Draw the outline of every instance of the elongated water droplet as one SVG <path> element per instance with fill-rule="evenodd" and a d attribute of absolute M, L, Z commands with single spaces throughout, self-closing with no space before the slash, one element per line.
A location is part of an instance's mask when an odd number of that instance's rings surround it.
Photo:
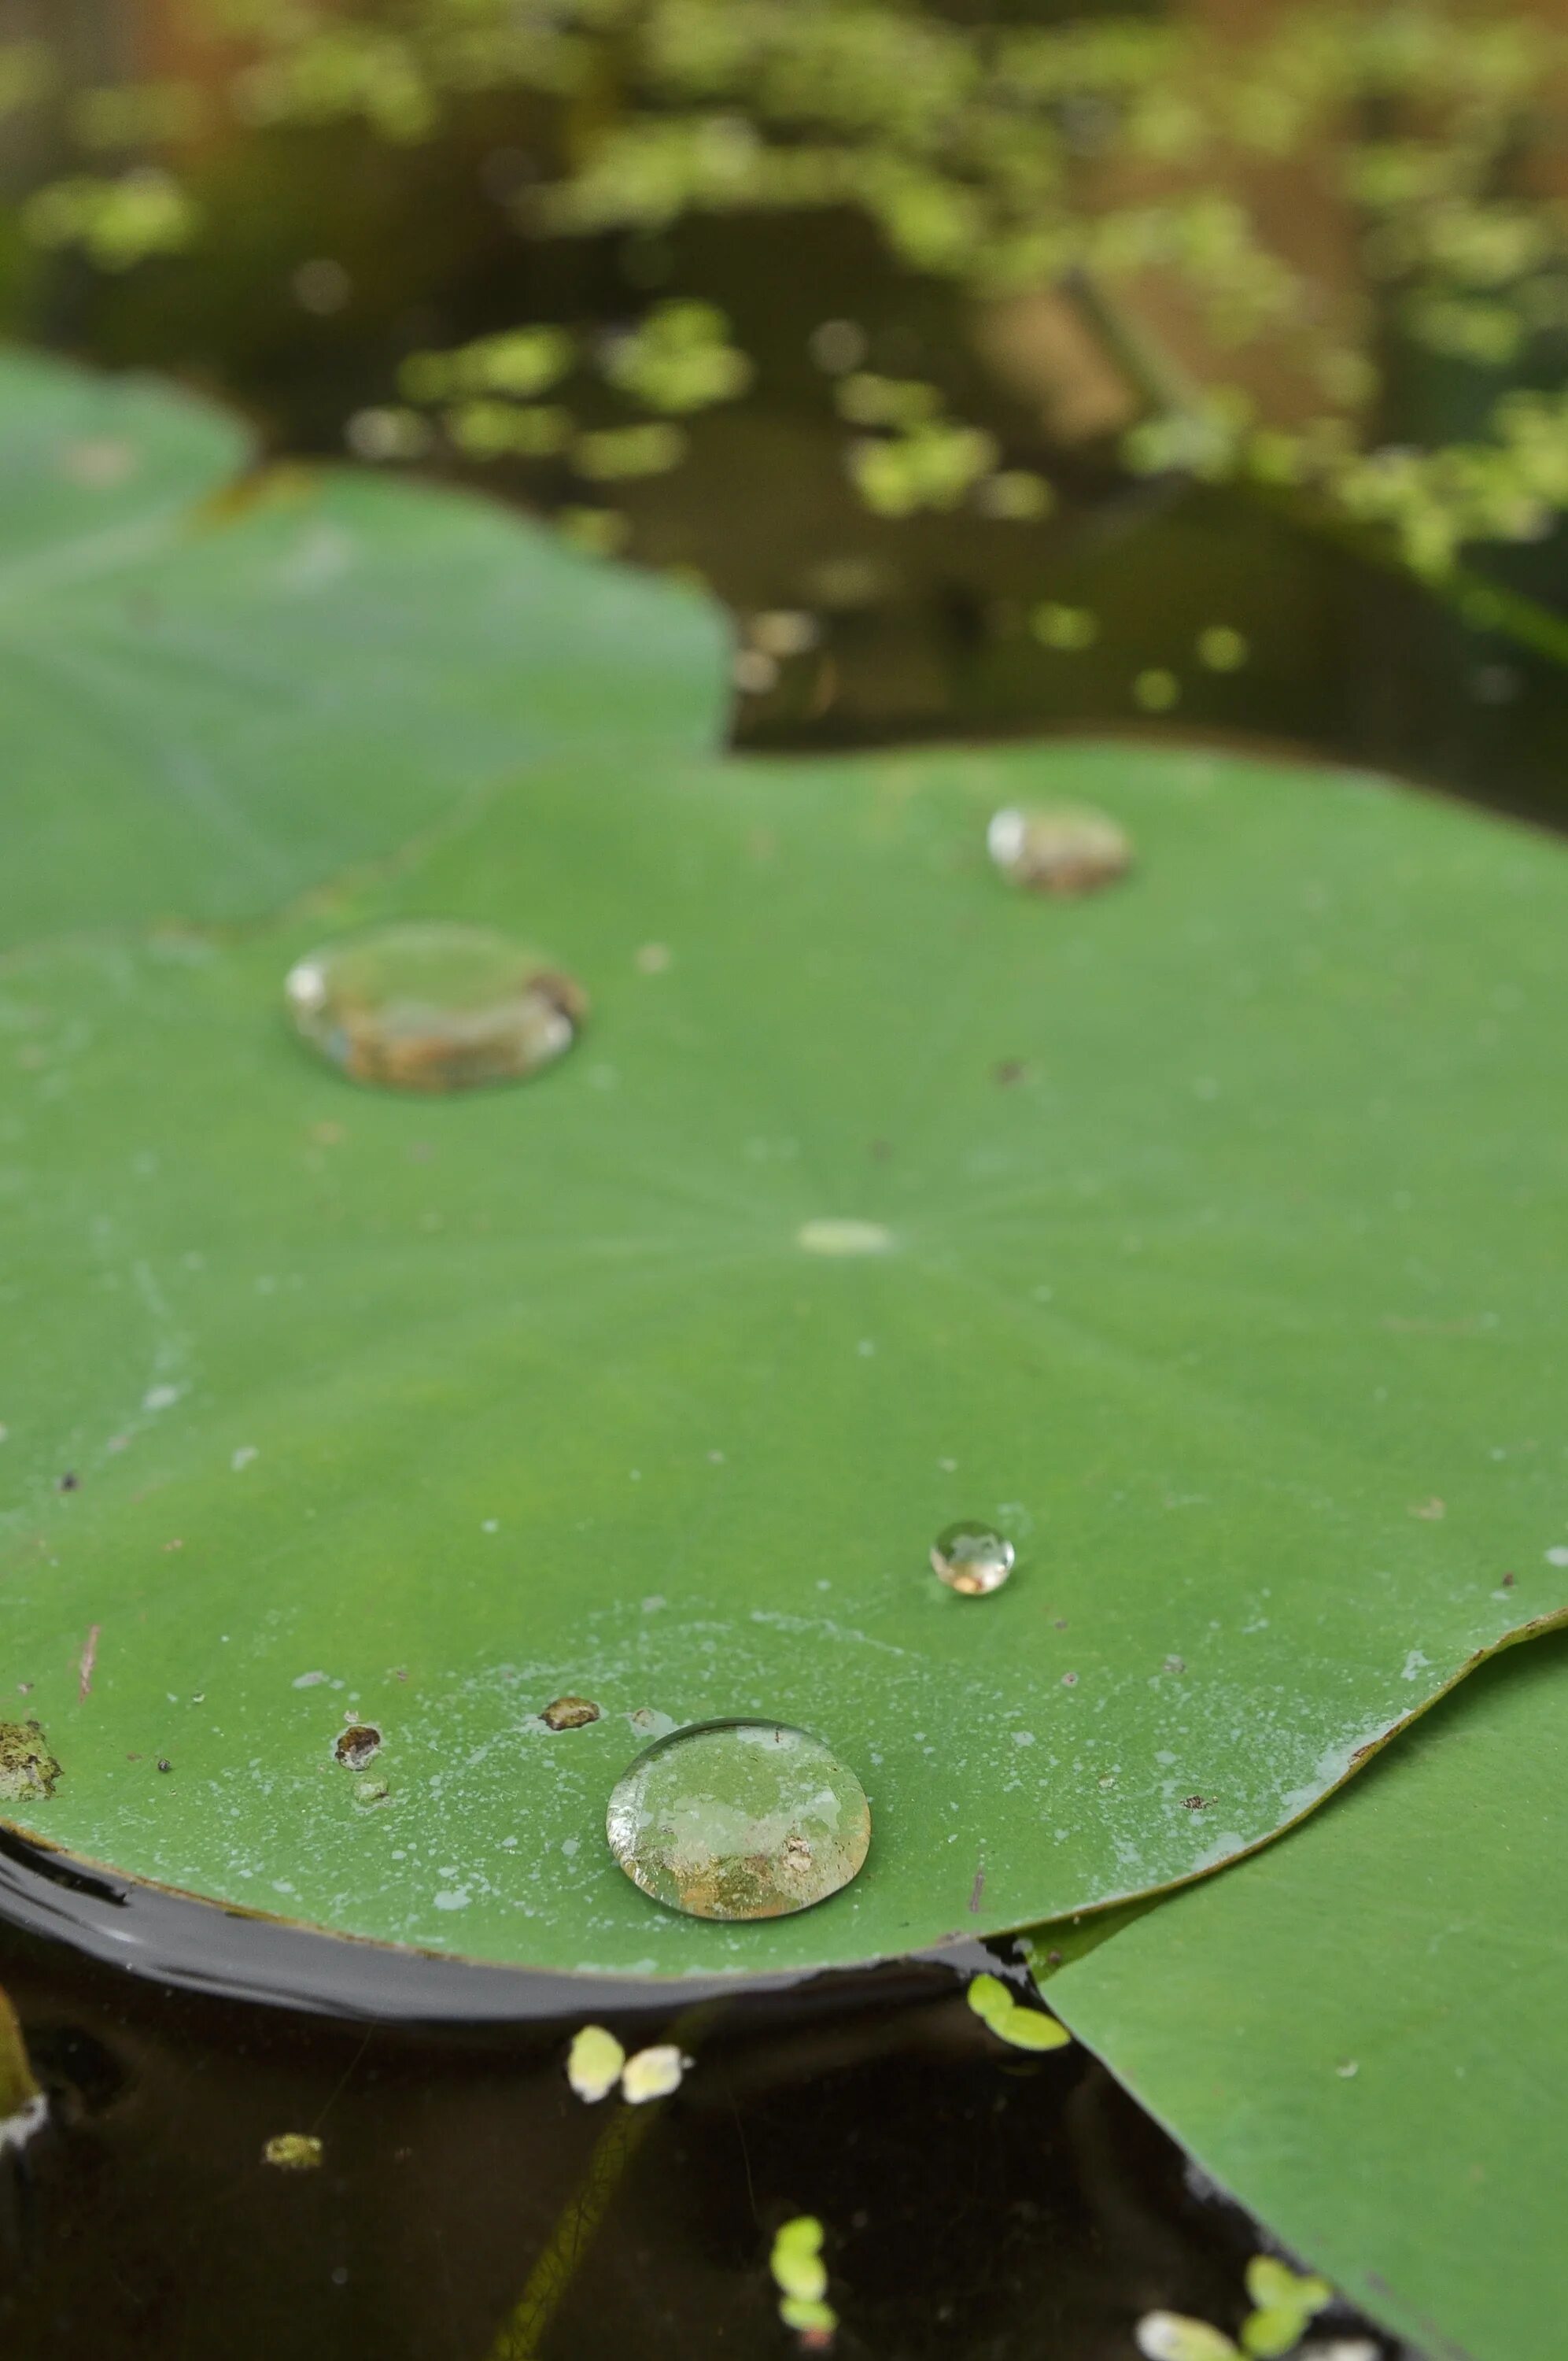
<path fill-rule="evenodd" d="M 571 1048 L 587 1010 L 580 985 L 530 950 L 489 928 L 449 923 L 391 924 L 309 954 L 291 968 L 284 984 L 288 1009 L 300 1034 L 354 1080 L 411 1091 L 443 1092 L 530 1076 Z"/>
<path fill-rule="evenodd" d="M 962 1520 L 944 1529 L 931 1549 L 930 1562 L 935 1572 L 953 1589 L 966 1596 L 979 1596 L 996 1590 L 1008 1579 L 1014 1563 L 1014 1546 L 996 1530 L 977 1520 Z"/>
<path fill-rule="evenodd" d="M 641 1890 L 672 1907 L 700 1918 L 758 1919 L 791 1913 L 820 1902 L 850 1882 L 865 1861 L 871 1835 L 870 1806 L 859 1779 L 818 1739 L 773 1721 L 733 1719 L 693 1725 L 656 1742 L 631 1763 L 611 1794 L 607 1817 L 607 1838 L 620 1866 Z"/>
<path fill-rule="evenodd" d="M 1131 865 L 1132 843 L 1125 831 L 1109 816 L 1091 807 L 1064 805 L 1026 808 L 1008 807 L 994 813 L 988 829 L 987 846 L 993 863 L 1011 883 L 1033 890 L 1067 896 L 1087 894 L 1121 877 Z"/>

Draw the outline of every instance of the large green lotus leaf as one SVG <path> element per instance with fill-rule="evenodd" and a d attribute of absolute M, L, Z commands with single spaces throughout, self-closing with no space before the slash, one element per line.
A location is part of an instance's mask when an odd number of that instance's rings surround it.
<path fill-rule="evenodd" d="M 1048 1980 L 1049 2001 L 1213 2174 L 1363 2306 L 1437 2361 L 1561 2361 L 1568 2316 L 1568 2248 L 1561 2231 L 1568 2125 L 1558 2099 L 1568 2067 L 1563 2006 L 1563 1860 L 1568 1842 L 1568 1643 L 1559 1638 L 1486 1668 L 1310 1823 L 1256 1858 L 1162 1904 Z"/>
<path fill-rule="evenodd" d="M 0 1579 L 5 1658 L 63 1768 L 54 1796 L 13 1817 L 71 1852 L 202 1894 L 356 1933 L 501 1960 L 674 1972 L 844 1961 L 1072 1911 L 1189 1878 L 1274 1835 L 1485 1652 L 1563 1609 L 1559 1260 L 1568 1159 L 1568 858 L 1549 840 L 1357 777 L 1168 750 L 1069 745 L 803 764 L 544 764 L 424 859 L 246 940 L 60 945 L 12 966 L 5 1005 L 17 1052 L 4 1146 L 10 1280 L 0 1397 L 15 1506 Z M 604 1845 L 603 1807 L 647 1716 L 775 1715 L 820 1733 L 861 1772 L 874 1806 L 872 1859 L 850 1890 L 799 1917 L 729 1927 L 675 1916 L 632 1888 Z M 502 922 L 582 978 L 596 1007 L 579 1048 L 529 1083 L 433 1101 L 355 1087 L 289 1034 L 280 980 L 317 935 L 394 911 Z M 1131 880 L 1067 905 L 1010 891 L 983 851 L 993 806 L 1065 793 L 1109 807 L 1137 839 Z M 1019 1545 L 1010 1585 L 980 1601 L 953 1596 L 927 1569 L 932 1536 L 958 1514 L 994 1516 Z M 330 1750 L 346 1711 L 381 1726 L 388 1801 L 367 1808 Z M 885 1251 L 823 1256 L 810 1224 L 881 1224 Z M 533 1718 L 565 1691 L 603 1706 L 596 1724 L 551 1735 Z"/>
<path fill-rule="evenodd" d="M 345 864 L 390 853 L 531 759 L 568 747 L 690 750 L 712 741 L 721 706 L 723 631 L 716 611 L 684 588 L 587 559 L 494 504 L 346 470 L 265 474 L 228 489 L 247 447 L 242 432 L 201 403 L 136 379 L 94 379 L 40 357 L 0 356 L 0 715 L 4 719 L 6 856 L 0 880 L 0 946 L 70 929 L 163 919 L 230 920 L 264 915 Z"/>

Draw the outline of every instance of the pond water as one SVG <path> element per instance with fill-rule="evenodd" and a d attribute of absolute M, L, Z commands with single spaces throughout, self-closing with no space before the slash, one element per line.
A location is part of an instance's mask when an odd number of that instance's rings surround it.
<path fill-rule="evenodd" d="M 273 456 L 395 455 L 400 363 L 529 323 L 565 323 L 580 352 L 603 357 L 661 299 L 696 297 L 721 307 L 751 390 L 684 416 L 685 458 L 667 470 L 587 475 L 557 451 L 480 458 L 438 441 L 414 461 L 554 515 L 641 563 L 700 575 L 736 615 L 735 741 L 756 750 L 1080 730 L 1197 736 L 1343 759 L 1559 824 L 1568 810 L 1568 717 L 1550 626 L 1568 583 L 1561 530 L 1469 553 L 1475 574 L 1529 602 L 1528 618 L 1426 587 L 1379 547 L 1249 483 L 1127 471 L 1115 437 L 1147 395 L 1127 350 L 1094 312 L 987 302 L 894 256 L 861 212 L 751 206 L 579 236 L 518 234 L 519 196 L 560 162 L 559 122 L 536 95 L 481 88 L 419 141 L 387 140 L 354 118 L 206 132 L 181 157 L 206 224 L 189 247 L 111 271 L 70 247 L 29 256 L 14 225 L 27 192 L 79 165 L 69 101 L 151 71 L 213 88 L 183 10 L 0 1 L 0 38 L 41 38 L 57 56 L 62 93 L 34 122 L 0 125 L 0 190 L 9 203 L 0 325 L 101 360 L 162 368 L 245 407 Z M 8 2351 L 140 2361 L 299 2353 L 472 2361 L 637 2352 L 647 2360 L 788 2350 L 766 2261 L 781 2223 L 819 2215 L 841 2356 L 1121 2361 L 1139 2313 L 1169 2308 L 1236 2327 L 1243 2268 L 1261 2236 L 1081 2048 L 1036 2056 L 1002 2048 L 963 2001 L 968 1952 L 667 2010 L 554 1986 L 514 2023 L 504 1999 L 436 2025 L 426 1988 L 400 2003 L 351 1957 L 328 1994 L 262 1961 L 247 1978 L 239 1921 L 208 1976 L 181 1932 L 136 1976 L 115 1967 L 115 1907 L 79 1896 L 63 1939 L 24 1876 L 0 1912 L 0 1969 L 51 2104 L 48 2128 L 0 2163 L 0 2337 Z M 1472 434 L 1501 394 L 1560 381 L 1564 332 L 1552 316 L 1501 362 L 1422 347 L 1390 288 L 1320 238 L 1321 313 L 1356 307 L 1382 368 L 1376 441 L 1401 450 Z M 992 438 L 1008 476 L 1049 478 L 1049 514 L 1030 516 L 1026 494 L 881 513 L 857 495 L 842 388 L 851 376 L 937 389 L 948 412 Z M 640 2111 L 583 2104 L 564 2074 L 570 2033 L 603 2015 L 626 2044 L 676 2039 L 695 2060 L 676 2094 Z M 571 395 L 585 434 L 625 423 L 600 372 Z M 262 2161 L 265 2144 L 291 2133 L 321 2140 L 320 2163 L 293 2170 Z M 1199 19 L 1224 50 L 1226 11 L 1172 8 L 1159 21 Z M 140 135 L 109 147 L 114 168 L 164 150 Z M 1266 390 L 1287 359 L 1270 346 L 1254 376 Z M 1014 6 L 1008 19 L 1046 24 L 1061 11 Z"/>

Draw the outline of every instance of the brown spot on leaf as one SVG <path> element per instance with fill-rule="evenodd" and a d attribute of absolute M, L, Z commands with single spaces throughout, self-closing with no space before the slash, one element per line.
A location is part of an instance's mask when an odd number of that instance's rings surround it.
<path fill-rule="evenodd" d="M 55 1782 L 61 1774 L 61 1766 L 50 1752 L 41 1726 L 34 1719 L 24 1722 L 0 1722 L 0 1799 L 17 1802 L 46 1799 L 53 1795 Z"/>
<path fill-rule="evenodd" d="M 587 1726 L 601 1719 L 601 1708 L 596 1702 L 577 1696 L 564 1696 L 554 1700 L 543 1708 L 540 1718 L 552 1731 L 561 1731 Z"/>
<path fill-rule="evenodd" d="M 360 1770 L 379 1751 L 383 1735 L 376 1726 L 357 1722 L 345 1728 L 337 1737 L 334 1749 L 336 1761 L 352 1770 Z"/>

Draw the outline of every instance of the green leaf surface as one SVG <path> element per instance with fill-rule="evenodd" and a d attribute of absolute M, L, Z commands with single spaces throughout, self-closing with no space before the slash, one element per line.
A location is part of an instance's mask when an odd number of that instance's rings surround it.
<path fill-rule="evenodd" d="M 688 591 L 587 559 L 496 506 L 453 492 L 384 481 L 364 472 L 282 470 L 232 483 L 248 451 L 243 430 L 206 406 L 141 380 L 93 378 L 37 357 L 0 356 L 0 713 L 5 716 L 7 858 L 0 883 L 0 947 L 71 929 L 170 920 L 229 921 L 264 916 L 342 867 L 393 853 L 531 760 L 569 745 L 619 751 L 626 760 L 710 742 L 721 710 L 726 635 L 715 612 Z"/>
<path fill-rule="evenodd" d="M 62 1769 L 52 1796 L 12 1816 L 72 1852 L 197 1893 L 361 1935 L 520 1963 L 677 1973 L 842 1962 L 1071 1912 L 1191 1877 L 1277 1832 L 1486 1651 L 1564 1609 L 1563 1448 L 1542 1422 L 1562 1362 L 1552 1290 L 1568 1160 L 1562 991 L 1568 953 L 1568 860 L 1548 840 L 1359 777 L 1168 749 L 1065 745 L 807 763 L 635 763 L 594 747 L 531 773 L 424 853 L 338 894 L 332 928 L 399 913 L 505 925 L 583 980 L 596 1011 L 580 1047 L 532 1082 L 433 1102 L 355 1088 L 289 1035 L 279 1009 L 283 971 L 329 928 L 321 912 L 232 941 L 71 942 L 12 963 L 2 1013 L 17 1056 L 0 1170 L 14 1246 L 0 1391 L 12 1509 L 0 1573 L 3 1651 Z M 874 1810 L 871 1860 L 852 1886 L 812 1912 L 750 1926 L 683 1919 L 633 1889 L 602 1837 L 609 1790 L 654 1726 L 761 1712 L 816 1730 L 861 1774 Z M 983 849 L 995 806 L 1056 796 L 1103 805 L 1136 840 L 1134 876 L 1075 904 L 1010 891 Z M 932 1535 L 958 1515 L 994 1520 L 1018 1544 L 1013 1578 L 988 1598 L 958 1598 L 927 1567 Z M 367 1806 L 332 1745 L 347 1715 L 378 1726 L 386 1800 Z M 597 1700 L 598 1722 L 551 1733 L 536 1717 L 563 1693 Z"/>
<path fill-rule="evenodd" d="M 1278 1845 L 1145 1914 L 1048 1981 L 1049 2002 L 1215 2177 L 1360 2304 L 1435 2361 L 1559 2361 L 1568 2316 L 1568 2251 L 1562 2235 L 1562 2191 L 1568 2174 L 1568 2129 L 1558 2096 L 1568 2070 L 1562 1864 L 1568 1838 L 1568 1642 L 1559 1636 L 1484 1669 L 1352 1787 Z"/>

